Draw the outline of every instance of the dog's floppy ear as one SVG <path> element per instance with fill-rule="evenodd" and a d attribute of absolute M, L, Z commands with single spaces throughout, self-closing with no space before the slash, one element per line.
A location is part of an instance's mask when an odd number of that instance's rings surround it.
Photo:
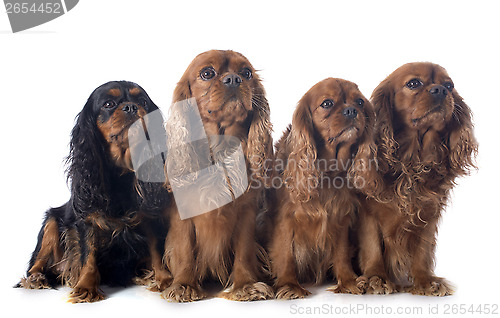
<path fill-rule="evenodd" d="M 252 120 L 249 128 L 247 144 L 247 148 L 245 152 L 247 159 L 250 163 L 251 170 L 255 177 L 267 185 L 270 181 L 270 176 L 272 165 L 273 152 L 272 137 L 272 126 L 270 120 L 270 111 L 268 102 L 266 98 L 264 89 L 258 78 L 256 78 L 257 83 L 252 92 Z"/>
<path fill-rule="evenodd" d="M 384 173 L 388 168 L 385 163 L 394 164 L 396 161 L 395 153 L 397 148 L 397 143 L 394 137 L 393 119 L 394 105 L 393 107 L 394 92 L 391 83 L 388 79 L 384 79 L 377 87 L 372 94 L 371 98 L 371 102 L 375 110 L 375 139 L 378 145 L 378 151 L 381 158 L 383 159 L 379 167 Z"/>
<path fill-rule="evenodd" d="M 188 72 L 189 68 L 188 68 L 184 74 L 181 79 L 177 84 L 174 90 L 173 97 L 173 103 L 181 101 L 186 100 L 192 97 L 192 94 L 189 80 L 187 72 Z"/>
<path fill-rule="evenodd" d="M 306 94 L 299 102 L 293 116 L 291 130 L 288 137 L 291 151 L 284 174 L 286 185 L 290 190 L 292 196 L 292 200 L 296 202 L 306 202 L 318 195 L 318 188 L 320 173 L 316 166 L 317 152 L 316 143 L 314 137 L 314 130 L 311 112 L 309 106 L 309 99 Z"/>
<path fill-rule="evenodd" d="M 192 96 L 188 73 L 191 66 L 189 66 L 175 87 L 173 95 L 172 102 L 166 123 L 168 146 L 169 150 L 179 151 L 187 146 L 184 144 L 188 137 L 188 125 L 186 116 L 182 110 L 183 106 L 187 106 L 191 103 L 188 101 Z M 165 167 L 165 174 L 166 178 L 164 186 L 171 192 L 172 191 L 167 170 L 171 171 L 187 165 L 186 162 L 179 162 L 183 159 L 190 159 L 178 152 L 175 160 L 167 160 Z M 167 159 L 175 156 L 171 153 L 167 155 Z"/>
<path fill-rule="evenodd" d="M 455 89 L 452 92 L 455 103 L 451 121 L 448 128 L 450 132 L 448 143 L 448 147 L 450 151 L 450 167 L 458 175 L 466 175 L 471 168 L 476 168 L 475 159 L 478 149 L 478 145 L 473 133 L 472 114 L 469 107 Z"/>
<path fill-rule="evenodd" d="M 352 179 L 352 184 L 365 194 L 375 197 L 377 197 L 383 189 L 383 182 L 379 170 L 379 166 L 377 158 L 377 152 L 378 148 L 375 139 L 375 114 L 373 106 L 370 102 L 365 102 L 364 109 L 366 119 L 365 130 L 359 141 L 356 152 L 353 158 L 353 163 L 350 168 L 348 176 Z"/>
<path fill-rule="evenodd" d="M 84 214 L 106 209 L 109 203 L 109 198 L 107 194 L 109 179 L 108 175 L 110 168 L 105 156 L 104 139 L 98 130 L 96 121 L 97 117 L 94 113 L 94 93 L 92 93 L 83 109 L 77 117 L 76 124 L 71 132 L 70 153 L 67 159 L 68 166 L 67 173 L 67 178 L 71 181 L 72 202 L 74 210 L 78 213 Z"/>

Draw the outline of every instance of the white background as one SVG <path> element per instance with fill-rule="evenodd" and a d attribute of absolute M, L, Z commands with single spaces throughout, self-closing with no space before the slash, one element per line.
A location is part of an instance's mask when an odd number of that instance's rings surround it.
<path fill-rule="evenodd" d="M 236 2 L 202 1 L 185 1 L 169 5 L 166 1 L 84 0 L 64 16 L 41 26 L 16 34 L 11 33 L 7 15 L 0 9 L 0 104 L 2 118 L 0 125 L 1 155 L 0 284 L 0 309 L 2 313 L 66 317 L 94 315 L 129 317 L 148 315 L 236 315 L 240 316 L 287 315 L 311 306 L 331 305 L 333 312 L 360 305 L 372 306 L 372 310 L 396 310 L 400 306 L 419 307 L 426 314 L 430 306 L 438 306 L 441 314 L 447 305 L 500 303 L 498 288 L 500 284 L 498 253 L 499 214 L 497 182 L 500 178 L 497 166 L 500 105 L 498 99 L 500 62 L 498 9 L 492 1 L 470 1 L 318 2 L 310 1 L 273 3 L 269 1 Z M 314 296 L 302 301 L 270 301 L 254 303 L 235 303 L 218 298 L 191 304 L 172 304 L 141 287 L 107 290 L 108 299 L 96 304 L 71 305 L 66 302 L 69 290 L 30 291 L 11 288 L 25 272 L 46 208 L 64 203 L 69 197 L 62 161 L 68 152 L 69 134 L 77 114 L 94 88 L 109 80 L 130 80 L 139 83 L 164 111 L 168 108 L 174 86 L 191 60 L 198 54 L 209 49 L 232 49 L 243 53 L 260 72 L 270 102 L 275 141 L 290 121 L 297 101 L 315 83 L 329 76 L 344 78 L 357 83 L 365 96 L 369 96 L 378 83 L 401 64 L 414 61 L 432 61 L 445 67 L 453 79 L 456 88 L 473 110 L 479 149 L 479 171 L 459 181 L 440 228 L 436 272 L 454 282 L 458 288 L 456 295 L 439 299 L 413 295 L 367 296 L 335 295 L 324 291 L 326 285 L 311 289 Z"/>

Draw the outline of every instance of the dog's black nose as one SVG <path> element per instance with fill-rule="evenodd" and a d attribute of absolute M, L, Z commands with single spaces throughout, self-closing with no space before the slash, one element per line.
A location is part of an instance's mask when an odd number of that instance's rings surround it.
<path fill-rule="evenodd" d="M 129 114 L 136 114 L 138 109 L 138 106 L 136 104 L 132 103 L 127 103 L 122 107 L 122 111 L 123 111 Z"/>
<path fill-rule="evenodd" d="M 437 86 L 433 86 L 429 91 L 429 92 L 434 99 L 441 100 L 445 98 L 447 96 L 448 92 L 448 91 L 444 86 L 440 85 L 435 85 Z"/>
<path fill-rule="evenodd" d="M 236 74 L 230 74 L 226 76 L 225 76 L 222 81 L 224 85 L 225 85 L 228 87 L 238 87 L 242 81 L 241 77 Z"/>
<path fill-rule="evenodd" d="M 343 110 L 343 115 L 348 118 L 351 119 L 352 119 L 356 118 L 358 113 L 356 109 L 353 107 L 348 107 Z"/>

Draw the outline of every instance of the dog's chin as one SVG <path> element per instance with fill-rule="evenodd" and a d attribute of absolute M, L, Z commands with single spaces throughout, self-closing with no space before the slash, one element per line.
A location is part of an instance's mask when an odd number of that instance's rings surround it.
<path fill-rule="evenodd" d="M 360 131 L 359 127 L 354 126 L 350 126 L 343 129 L 334 136 L 329 138 L 328 141 L 333 144 L 343 143 L 350 142 L 354 142 L 358 139 Z"/>
<path fill-rule="evenodd" d="M 130 148 L 125 146 L 114 145 L 111 145 L 110 154 L 112 159 L 115 166 L 123 169 L 123 173 L 132 172 L 134 171 L 134 169 L 132 161 L 131 151 L 134 151 Z"/>
<path fill-rule="evenodd" d="M 247 99 L 243 98 L 240 96 L 232 96 L 224 100 L 222 108 L 225 113 L 236 112 L 240 113 L 241 112 L 245 112 L 245 113 L 251 110 L 251 99 Z"/>
<path fill-rule="evenodd" d="M 229 98 L 223 102 L 222 109 L 222 111 L 229 114 L 233 112 L 239 112 L 245 108 L 244 102 L 241 99 L 232 97 L 234 98 Z"/>
<path fill-rule="evenodd" d="M 242 101 L 244 100 L 233 98 L 224 101 L 218 105 L 209 105 L 207 108 L 206 114 L 204 114 L 204 119 L 208 122 L 212 122 L 217 124 L 221 127 L 226 127 L 231 126 L 235 124 L 243 123 L 247 119 L 251 106 L 248 105 L 252 103 Z"/>
<path fill-rule="evenodd" d="M 424 113 L 424 115 L 415 118 L 411 118 L 409 126 L 417 130 L 425 130 L 434 127 L 438 129 L 442 129 L 444 124 L 446 120 L 446 114 L 445 110 L 443 106 L 436 106 Z"/>
<path fill-rule="evenodd" d="M 115 135 L 109 144 L 109 154 L 112 161 L 115 166 L 123 169 L 124 173 L 134 171 L 132 160 L 132 151 L 136 154 L 140 154 L 144 145 L 140 143 L 142 142 L 135 137 L 139 130 L 142 130 L 142 126 L 132 126 L 133 120 L 132 123 L 129 123 L 123 127 L 119 134 Z"/>

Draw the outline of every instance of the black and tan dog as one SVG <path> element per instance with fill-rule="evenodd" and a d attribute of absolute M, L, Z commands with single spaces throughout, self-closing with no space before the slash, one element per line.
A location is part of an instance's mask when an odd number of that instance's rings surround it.
<path fill-rule="evenodd" d="M 156 184 L 143 182 L 137 179 L 132 162 L 129 129 L 133 123 L 143 119 L 149 113 L 158 109 L 143 89 L 135 83 L 123 81 L 104 83 L 92 93 L 79 115 L 71 136 L 68 175 L 71 185 L 71 199 L 61 207 L 48 209 L 38 239 L 37 245 L 30 261 L 26 277 L 17 286 L 32 289 L 53 287 L 61 283 L 66 284 L 73 288 L 70 295 L 70 302 L 91 302 L 103 299 L 103 295 L 99 288 L 99 284 L 118 285 L 126 285 L 130 283 L 149 255 L 148 242 L 152 239 L 157 240 L 165 232 L 155 213 L 156 209 L 160 210 L 168 196 L 157 193 L 163 191 L 161 183 Z"/>

